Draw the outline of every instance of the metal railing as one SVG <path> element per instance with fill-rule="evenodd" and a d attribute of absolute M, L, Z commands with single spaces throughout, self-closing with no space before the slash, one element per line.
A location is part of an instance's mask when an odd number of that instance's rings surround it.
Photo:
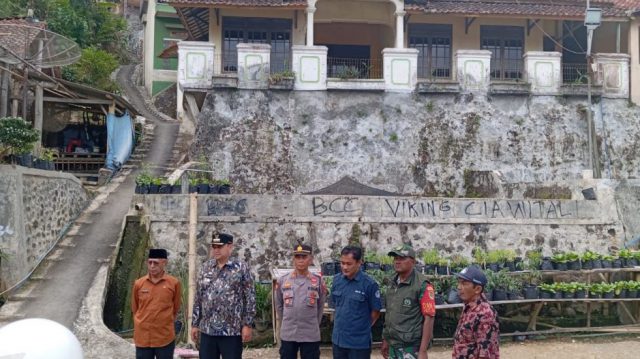
<path fill-rule="evenodd" d="M 214 73 L 218 74 L 237 73 L 238 69 L 238 61 L 236 52 L 231 52 L 227 53 L 214 53 L 214 61 L 215 69 Z M 277 73 L 286 72 L 291 70 L 291 56 L 287 56 L 285 57 L 281 57 L 271 58 L 270 65 L 270 73 Z"/>
<path fill-rule="evenodd" d="M 218 52 L 214 54 L 214 69 L 215 69 L 214 73 L 218 74 L 237 73 L 237 52 L 232 52 L 224 53 Z"/>
<path fill-rule="evenodd" d="M 382 59 L 352 58 L 341 58 L 329 57 L 327 60 L 327 77 L 331 78 L 350 79 L 382 79 Z"/>
<path fill-rule="evenodd" d="M 501 61 L 496 62 L 492 61 L 491 64 L 491 79 L 501 81 L 518 81 L 523 79 L 523 61 L 520 59 L 504 59 Z"/>
<path fill-rule="evenodd" d="M 586 63 L 562 63 L 562 78 L 564 84 L 587 84 L 588 68 Z"/>

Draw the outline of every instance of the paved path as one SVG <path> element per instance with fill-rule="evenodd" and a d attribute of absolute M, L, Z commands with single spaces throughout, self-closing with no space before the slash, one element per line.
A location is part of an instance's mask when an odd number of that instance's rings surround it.
<path fill-rule="evenodd" d="M 536 341 L 529 341 L 525 343 L 503 343 L 500 349 L 501 359 L 604 359 L 634 359 L 640 356 L 640 336 L 625 337 L 574 340 L 569 339 Z M 248 350 L 243 353 L 243 359 L 273 359 L 280 358 L 276 348 L 260 349 Z M 434 347 L 428 353 L 429 359 L 451 359 L 451 347 Z M 322 350 L 321 358 L 332 358 L 330 350 Z M 383 359 L 378 350 L 374 350 L 371 359 Z"/>
<path fill-rule="evenodd" d="M 90 208 L 83 213 L 65 237 L 44 261 L 36 273 L 0 310 L 0 325 L 22 318 L 31 318 L 35 317 L 51 319 L 71 328 L 77 316 L 84 298 L 101 264 L 110 259 L 121 232 L 124 217 L 128 211 L 135 187 L 134 176 L 121 173 L 105 188 L 107 192 L 95 198 Z M 118 81 L 132 105 L 150 121 L 155 124 L 154 139 L 144 162 L 166 166 L 172 160 L 172 152 L 178 133 L 178 124 L 159 120 L 148 110 L 144 100 L 131 82 L 134 66 L 124 66 L 118 73 Z"/>

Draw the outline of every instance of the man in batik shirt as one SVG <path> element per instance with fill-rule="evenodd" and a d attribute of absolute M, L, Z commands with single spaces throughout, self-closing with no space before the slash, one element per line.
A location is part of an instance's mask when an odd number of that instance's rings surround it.
<path fill-rule="evenodd" d="M 464 308 L 455 333 L 452 359 L 499 359 L 499 326 L 497 313 L 487 300 L 483 294 L 484 287 L 488 281 L 481 269 L 475 266 L 469 266 L 457 274 L 458 282 L 458 293 L 460 298 L 464 303 Z"/>
<path fill-rule="evenodd" d="M 193 340 L 200 343 L 200 359 L 215 359 L 242 359 L 242 344 L 251 340 L 256 309 L 254 281 L 251 273 L 246 263 L 230 258 L 233 247 L 233 236 L 226 234 L 220 234 L 214 233 L 212 241 L 212 258 L 204 263 L 198 277 L 193 309 L 191 335 Z"/>

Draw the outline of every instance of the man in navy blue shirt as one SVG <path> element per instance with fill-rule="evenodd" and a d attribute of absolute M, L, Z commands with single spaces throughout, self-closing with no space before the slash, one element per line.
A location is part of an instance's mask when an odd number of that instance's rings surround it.
<path fill-rule="evenodd" d="M 334 359 L 355 359 L 370 358 L 371 352 L 371 327 L 380 316 L 381 302 L 380 293 L 378 285 L 370 276 L 361 271 L 362 257 L 362 247 L 348 246 L 341 251 L 341 267 L 342 273 L 335 276 L 332 284 L 331 293 L 335 308 L 335 316 L 332 337 Z"/>

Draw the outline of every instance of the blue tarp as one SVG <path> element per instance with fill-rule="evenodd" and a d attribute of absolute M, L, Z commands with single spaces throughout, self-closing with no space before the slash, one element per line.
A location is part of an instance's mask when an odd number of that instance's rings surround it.
<path fill-rule="evenodd" d="M 118 117 L 111 113 L 107 115 L 107 140 L 108 146 L 105 167 L 112 170 L 117 170 L 127 161 L 132 151 L 134 139 L 134 129 L 131 117 L 127 111 L 122 117 Z"/>

